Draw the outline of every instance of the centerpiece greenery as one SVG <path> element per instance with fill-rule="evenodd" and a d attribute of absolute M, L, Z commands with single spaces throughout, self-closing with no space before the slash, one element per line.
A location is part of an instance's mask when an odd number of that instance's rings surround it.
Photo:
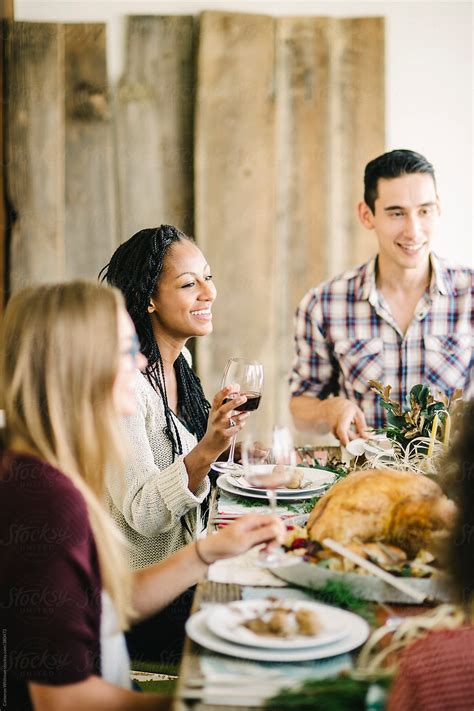
<path fill-rule="evenodd" d="M 417 384 L 410 390 L 409 399 L 409 407 L 403 411 L 400 403 L 393 401 L 390 396 L 391 390 L 391 385 L 384 385 L 378 381 L 370 380 L 369 385 L 373 391 L 377 393 L 381 400 L 381 405 L 387 412 L 387 425 L 377 430 L 378 433 L 385 433 L 387 438 L 398 444 L 403 450 L 407 450 L 415 440 L 420 454 L 432 456 L 433 450 L 433 444 L 437 441 L 447 445 L 449 441 L 450 429 L 450 410 L 453 403 L 462 398 L 462 391 L 456 389 L 450 399 L 439 392 L 438 399 L 435 399 L 427 385 Z"/>
<path fill-rule="evenodd" d="M 368 701 L 375 685 L 379 692 L 376 704 L 370 704 L 370 708 L 385 709 L 385 693 L 392 680 L 392 675 L 380 674 L 376 680 L 368 679 L 355 679 L 350 673 L 330 679 L 308 680 L 295 689 L 284 690 L 266 702 L 265 708 L 275 711 L 316 711 L 320 709 L 326 711 L 365 711 L 369 708 Z"/>

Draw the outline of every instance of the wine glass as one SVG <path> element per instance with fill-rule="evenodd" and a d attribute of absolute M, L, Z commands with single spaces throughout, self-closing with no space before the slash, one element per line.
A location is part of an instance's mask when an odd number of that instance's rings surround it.
<path fill-rule="evenodd" d="M 259 362 L 247 360 L 242 358 L 230 358 L 225 367 L 221 387 L 223 388 L 228 385 L 235 384 L 240 386 L 240 393 L 232 393 L 224 402 L 228 402 L 240 395 L 245 395 L 248 400 L 235 408 L 235 412 L 250 412 L 256 410 L 259 406 L 263 390 L 264 375 L 263 374 L 263 365 Z M 227 461 L 218 461 L 211 464 L 211 468 L 219 472 L 229 473 L 235 475 L 241 473 L 242 467 L 234 461 L 236 434 L 231 439 L 231 444 Z"/>
<path fill-rule="evenodd" d="M 270 513 L 276 514 L 277 498 L 277 489 L 288 483 L 292 477 L 298 461 L 291 434 L 287 427 L 274 427 L 266 442 L 261 442 L 253 435 L 249 433 L 245 438 L 242 447 L 242 458 L 245 480 L 252 486 L 265 489 L 269 502 Z M 261 551 L 257 560 L 257 565 L 268 567 L 285 565 L 296 560 L 285 554 L 282 548 L 273 548 L 267 551 Z"/>

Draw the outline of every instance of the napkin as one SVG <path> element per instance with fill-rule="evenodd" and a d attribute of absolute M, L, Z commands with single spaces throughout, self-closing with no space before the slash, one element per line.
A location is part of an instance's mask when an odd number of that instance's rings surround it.
<path fill-rule="evenodd" d="M 298 662 L 254 662 L 203 652 L 200 658 L 200 666 L 204 679 L 202 689 L 193 691 L 192 697 L 199 696 L 204 703 L 247 707 L 248 706 L 263 706 L 266 700 L 274 696 L 284 689 L 293 688 L 307 679 L 315 680 L 334 677 L 352 668 L 351 655 L 345 654 L 321 660 Z"/>
<path fill-rule="evenodd" d="M 217 504 L 217 509 L 219 514 L 236 514 L 238 515 L 247 513 L 258 512 L 264 510 L 269 510 L 268 503 L 262 499 L 261 502 L 256 499 L 256 506 L 249 506 L 238 502 L 238 499 L 221 490 L 219 494 L 219 498 Z M 295 503 L 291 505 L 291 509 L 288 505 L 278 504 L 276 508 L 276 512 L 281 515 L 293 515 L 298 512 L 298 506 L 301 502 L 295 501 Z M 257 505 L 258 501 L 262 505 Z"/>

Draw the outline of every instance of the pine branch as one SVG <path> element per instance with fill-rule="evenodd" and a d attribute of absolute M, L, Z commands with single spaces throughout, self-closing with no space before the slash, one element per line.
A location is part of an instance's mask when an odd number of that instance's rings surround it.
<path fill-rule="evenodd" d="M 284 711 L 292 709 L 296 711 L 356 711 L 365 711 L 367 695 L 370 687 L 374 682 L 370 681 L 353 679 L 349 674 L 332 679 L 318 680 L 308 680 L 296 689 L 285 690 L 266 702 L 265 708 L 277 711 Z M 391 682 L 391 677 L 382 677 L 375 683 L 383 690 L 387 690 Z"/>

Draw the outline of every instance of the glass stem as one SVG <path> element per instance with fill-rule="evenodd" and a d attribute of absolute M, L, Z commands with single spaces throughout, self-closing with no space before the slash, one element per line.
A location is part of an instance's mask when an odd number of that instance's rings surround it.
<path fill-rule="evenodd" d="M 275 490 L 271 489 L 266 491 L 269 501 L 271 513 L 275 514 L 276 512 L 277 499 Z"/>
<path fill-rule="evenodd" d="M 233 463 L 234 463 L 234 456 L 236 441 L 236 436 L 235 434 L 232 438 L 227 462 L 228 464 Z"/>

